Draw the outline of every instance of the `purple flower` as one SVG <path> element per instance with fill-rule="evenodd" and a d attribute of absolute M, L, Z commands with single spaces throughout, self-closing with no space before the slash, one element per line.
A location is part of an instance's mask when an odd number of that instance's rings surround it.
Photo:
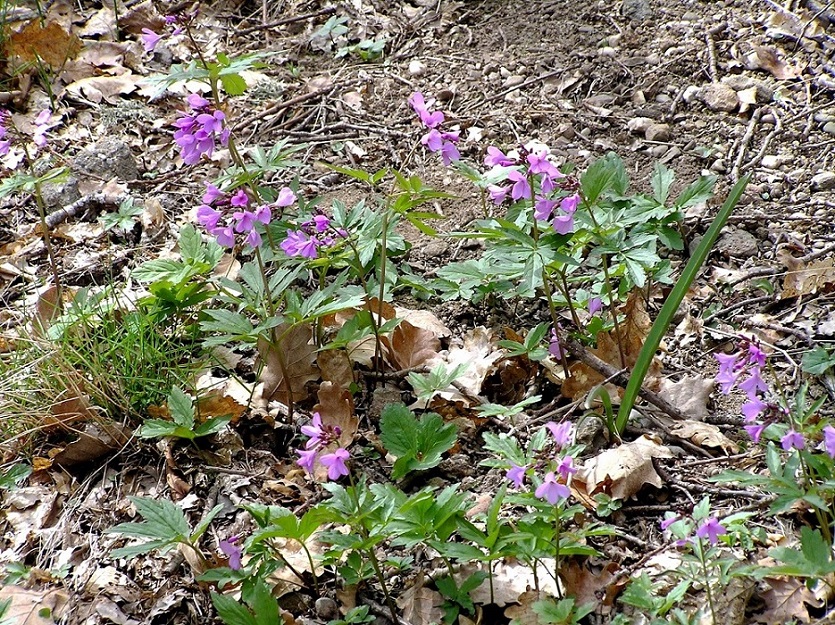
<path fill-rule="evenodd" d="M 192 94 L 187 97 L 188 104 L 195 112 L 183 115 L 174 122 L 174 126 L 178 129 L 174 134 L 174 140 L 181 149 L 181 157 L 186 164 L 196 164 L 203 155 L 212 156 L 216 141 L 225 146 L 228 142 L 229 130 L 222 127 L 225 116 L 221 110 L 210 111 L 208 101 L 197 94 Z"/>
<path fill-rule="evenodd" d="M 296 450 L 300 457 L 296 463 L 309 473 L 313 473 L 314 466 L 318 450 L 314 449 L 304 450 Z"/>
<path fill-rule="evenodd" d="M 427 147 L 431 152 L 435 152 L 441 149 L 443 142 L 442 133 L 436 129 L 433 128 L 421 138 L 421 143 Z"/>
<path fill-rule="evenodd" d="M 497 205 L 501 204 L 505 200 L 507 196 L 510 191 L 510 186 L 501 187 L 496 185 L 490 185 L 487 187 L 487 191 L 490 196 L 491 200 Z"/>
<path fill-rule="evenodd" d="M 34 121 L 35 127 L 33 138 L 36 145 L 41 148 L 45 147 L 47 145 L 46 132 L 53 126 L 50 124 L 51 114 L 50 109 L 46 109 L 41 111 Z"/>
<path fill-rule="evenodd" d="M 567 480 L 570 475 L 577 473 L 577 469 L 573 465 L 573 456 L 564 456 L 560 462 L 557 468 L 557 472 L 562 476 L 562 478 Z"/>
<path fill-rule="evenodd" d="M 152 52 L 158 43 L 163 37 L 148 28 L 142 28 L 142 32 L 141 39 L 144 46 L 145 52 Z"/>
<path fill-rule="evenodd" d="M 551 217 L 553 210 L 557 203 L 556 200 L 550 200 L 544 197 L 538 195 L 534 208 L 534 218 L 540 221 L 546 221 Z"/>
<path fill-rule="evenodd" d="M 234 229 L 238 233 L 249 232 L 253 229 L 255 221 L 255 212 L 245 210 L 233 213 L 233 218 L 236 222 Z"/>
<path fill-rule="evenodd" d="M 232 226 L 222 226 L 224 227 L 211 229 L 209 233 L 217 239 L 217 244 L 223 247 L 235 247 L 235 233 L 232 229 Z"/>
<path fill-rule="evenodd" d="M 443 164 L 448 167 L 452 162 L 456 162 L 460 160 L 460 153 L 452 141 L 444 141 L 441 147 L 441 155 Z"/>
<path fill-rule="evenodd" d="M 262 238 L 260 234 L 256 229 L 250 230 L 245 238 L 245 242 L 253 249 L 259 247 L 262 243 Z"/>
<path fill-rule="evenodd" d="M 189 106 L 189 107 L 195 110 L 199 110 L 208 107 L 210 103 L 207 99 L 203 98 L 200 94 L 193 93 L 186 97 L 186 100 Z"/>
<path fill-rule="evenodd" d="M 748 349 L 748 363 L 760 367 L 765 366 L 767 356 L 765 352 L 760 349 L 757 345 L 750 343 Z"/>
<path fill-rule="evenodd" d="M 235 544 L 240 540 L 240 536 L 232 536 L 227 539 L 220 541 L 219 545 L 220 549 L 228 559 L 229 568 L 233 570 L 240 570 L 242 566 L 242 549 Z"/>
<path fill-rule="evenodd" d="M 203 204 L 213 205 L 216 201 L 224 196 L 224 193 L 215 185 L 210 183 L 206 183 L 206 190 L 202 198 Z"/>
<path fill-rule="evenodd" d="M 745 418 L 745 422 L 750 423 L 756 420 L 760 415 L 769 405 L 756 396 L 754 399 L 742 405 L 740 409 Z"/>
<path fill-rule="evenodd" d="M 588 310 L 590 315 L 595 315 L 603 309 L 603 303 L 601 298 L 597 297 L 592 297 L 587 301 Z"/>
<path fill-rule="evenodd" d="M 660 529 L 665 532 L 671 525 L 680 520 L 680 516 L 675 515 L 669 517 L 662 520 L 660 524 Z"/>
<path fill-rule="evenodd" d="M 561 210 L 567 213 L 572 214 L 575 212 L 580 201 L 580 195 L 575 193 L 574 195 L 568 196 L 561 200 L 560 205 Z"/>
<path fill-rule="evenodd" d="M 328 471 L 328 479 L 335 480 L 342 476 L 348 475 L 349 471 L 345 463 L 350 457 L 349 452 L 342 448 L 338 448 L 332 453 L 324 454 L 320 457 L 320 461 L 323 466 L 327 467 Z"/>
<path fill-rule="evenodd" d="M 547 154 L 544 150 L 540 152 L 528 154 L 527 159 L 529 166 L 528 172 L 531 174 L 543 174 L 551 178 L 559 177 L 560 173 L 554 165 L 547 160 Z"/>
<path fill-rule="evenodd" d="M 208 231 L 212 231 L 216 228 L 219 221 L 222 216 L 221 212 L 206 204 L 197 207 L 196 216 L 198 223 Z"/>
<path fill-rule="evenodd" d="M 254 219 L 259 222 L 265 225 L 269 224 L 271 220 L 271 210 L 270 206 L 265 204 L 257 208 L 254 213 Z"/>
<path fill-rule="evenodd" d="M 527 467 L 514 464 L 513 463 L 506 473 L 507 479 L 511 481 L 517 488 L 521 488 L 524 484 L 525 474 Z"/>
<path fill-rule="evenodd" d="M 781 439 L 781 447 L 786 451 L 793 449 L 803 450 L 805 446 L 805 441 L 802 435 L 791 428 Z"/>
<path fill-rule="evenodd" d="M 760 372 L 758 368 L 753 368 L 749 378 L 739 384 L 739 389 L 746 393 L 749 399 L 752 400 L 755 398 L 758 391 L 765 393 L 768 389 L 768 386 L 760 376 Z"/>
<path fill-rule="evenodd" d="M 713 354 L 719 365 L 719 372 L 729 372 L 733 373 L 737 368 L 738 354 L 726 354 L 718 352 Z"/>
<path fill-rule="evenodd" d="M 555 217 L 552 224 L 553 228 L 558 234 L 562 234 L 564 235 L 573 232 L 574 228 L 574 218 L 572 213 Z"/>
<path fill-rule="evenodd" d="M 562 448 L 566 446 L 571 442 L 573 434 L 573 424 L 569 421 L 564 421 L 559 424 L 552 422 L 545 423 L 545 427 L 548 428 L 552 435 L 558 448 Z"/>
<path fill-rule="evenodd" d="M 523 198 L 527 199 L 531 199 L 531 188 L 527 177 L 519 171 L 513 170 L 508 173 L 508 179 L 514 183 L 511 189 L 511 196 L 513 200 L 518 200 Z"/>
<path fill-rule="evenodd" d="M 703 539 L 707 538 L 714 546 L 718 541 L 718 536 L 727 533 L 727 530 L 721 525 L 716 517 L 711 517 L 700 525 L 696 531 L 696 537 Z"/>
<path fill-rule="evenodd" d="M 716 377 L 716 381 L 720 386 L 720 392 L 726 395 L 730 393 L 736 383 L 741 372 L 734 372 L 730 370 L 720 370 Z"/>
<path fill-rule="evenodd" d="M 310 424 L 301 427 L 301 432 L 311 439 L 306 442 L 306 447 L 308 449 L 321 444 L 323 436 L 325 436 L 325 431 L 322 424 L 320 413 L 314 411 Z"/>
<path fill-rule="evenodd" d="M 409 97 L 408 101 L 417 114 L 424 125 L 429 128 L 435 128 L 441 124 L 445 118 L 442 112 L 438 111 L 430 113 L 426 104 L 424 96 L 421 92 L 415 92 Z"/>
<path fill-rule="evenodd" d="M 281 249 L 289 256 L 297 256 L 310 259 L 315 259 L 318 255 L 316 240 L 300 230 L 298 231 L 288 231 L 287 236 L 284 241 L 280 244 Z"/>
<path fill-rule="evenodd" d="M 487 167 L 504 166 L 509 166 L 514 164 L 514 161 L 512 160 L 499 149 L 493 146 L 489 146 L 487 149 L 487 154 L 484 159 L 484 162 Z"/>
<path fill-rule="evenodd" d="M 755 424 L 753 425 L 748 425 L 744 426 L 744 428 L 754 442 L 758 443 L 763 432 L 767 426 L 766 424 Z"/>
<path fill-rule="evenodd" d="M 824 447 L 826 452 L 831 458 L 835 459 L 835 429 L 831 425 L 827 425 L 823 430 L 824 440 Z"/>
<path fill-rule="evenodd" d="M 283 187 L 280 191 L 277 198 L 275 202 L 276 206 L 283 207 L 288 206 L 292 204 L 296 201 L 296 196 L 292 190 L 288 187 Z"/>
<path fill-rule="evenodd" d="M 551 334 L 549 345 L 549 352 L 555 359 L 560 360 L 562 359 L 562 352 L 560 342 L 557 334 L 555 329 L 552 329 Z"/>
<path fill-rule="evenodd" d="M 535 491 L 535 497 L 548 501 L 551 505 L 555 505 L 561 498 L 567 498 L 570 494 L 569 488 L 565 485 L 557 481 L 556 477 L 554 472 L 548 472 L 545 477 L 543 482 Z"/>
<path fill-rule="evenodd" d="M 239 189 L 231 198 L 230 203 L 233 206 L 240 207 L 244 207 L 248 206 L 249 202 L 249 197 L 243 189 Z"/>

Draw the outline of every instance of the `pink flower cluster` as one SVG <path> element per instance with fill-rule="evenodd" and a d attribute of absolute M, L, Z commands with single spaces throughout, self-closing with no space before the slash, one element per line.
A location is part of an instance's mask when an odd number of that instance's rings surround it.
<path fill-rule="evenodd" d="M 334 229 L 328 217 L 319 211 L 308 220 L 301 224 L 298 230 L 289 230 L 285 239 L 280 245 L 281 249 L 289 256 L 313 259 L 318 258 L 319 248 L 332 246 L 337 238 L 347 238 L 347 232 L 343 229 Z"/>
<path fill-rule="evenodd" d="M 168 34 L 162 33 L 158 33 L 147 27 L 141 29 L 142 34 L 141 39 L 146 53 L 153 52 L 160 41 L 173 36 L 179 35 L 183 30 L 182 26 L 176 24 L 184 22 L 187 18 L 182 16 L 172 15 L 166 15 L 165 21 L 166 26 L 170 26 L 175 25 L 174 29 Z"/>
<path fill-rule="evenodd" d="M 534 491 L 535 496 L 546 501 L 552 505 L 556 505 L 560 500 L 568 498 L 570 493 L 567 483 L 571 475 L 578 471 L 573 465 L 573 456 L 567 455 L 555 459 L 553 470 L 547 471 Z M 559 424 L 552 422 L 547 423 L 545 427 L 550 431 L 555 443 L 556 451 L 560 451 L 572 442 L 574 433 L 573 425 L 568 420 Z M 528 473 L 536 474 L 536 466 L 512 464 L 506 473 L 506 478 L 518 488 L 523 488 Z"/>
<path fill-rule="evenodd" d="M 49 130 L 58 124 L 52 121 L 52 113 L 50 109 L 43 109 L 37 116 L 34 121 L 35 127 L 32 137 L 36 147 L 40 149 L 46 147 L 48 140 L 46 135 Z M 7 125 L 11 117 L 10 113 L 4 109 L 0 109 L 0 156 L 5 156 L 11 149 L 12 141 L 9 135 Z"/>
<path fill-rule="evenodd" d="M 421 138 L 421 143 L 427 147 L 431 152 L 440 152 L 444 165 L 448 166 L 453 162 L 460 160 L 460 154 L 455 144 L 460 140 L 459 132 L 443 132 L 438 128 L 445 120 L 444 114 L 440 111 L 430 112 L 424 96 L 421 92 L 415 92 L 409 97 L 408 101 L 417 114 L 422 124 L 430 130 Z"/>
<path fill-rule="evenodd" d="M 231 131 L 224 126 L 225 115 L 222 111 L 212 108 L 209 101 L 198 94 L 190 94 L 186 99 L 191 112 L 183 115 L 173 123 L 178 129 L 174 134 L 174 140 L 181 149 L 181 156 L 186 164 L 191 165 L 198 163 L 202 155 L 211 156 L 218 142 L 223 146 L 227 145 Z"/>
<path fill-rule="evenodd" d="M 338 441 L 341 431 L 338 426 L 323 425 L 320 414 L 316 411 L 309 425 L 301 427 L 302 433 L 309 437 L 304 449 L 296 450 L 300 457 L 297 464 L 312 474 L 317 460 L 323 466 L 327 468 L 328 479 L 335 480 L 342 476 L 350 474 L 346 462 L 350 456 L 349 452 L 340 446 L 330 453 L 321 453 L 327 448 Z"/>
<path fill-rule="evenodd" d="M 488 186 L 487 191 L 494 203 L 501 204 L 509 196 L 513 201 L 530 200 L 534 202 L 534 217 L 539 221 L 547 221 L 552 219 L 552 226 L 558 234 L 567 234 L 574 231 L 574 214 L 582 198 L 575 192 L 565 195 L 566 190 L 572 190 L 576 185 L 575 181 L 568 179 L 548 158 L 547 148 L 541 147 L 529 152 L 523 149 L 524 157 L 513 157 L 504 153 L 496 146 L 489 146 L 484 161 L 485 165 L 492 169 L 485 175 L 489 177 L 502 173 L 508 184 L 502 186 L 494 184 Z M 539 190 L 535 193 L 531 183 L 532 179 Z M 564 194 L 557 197 L 553 195 L 557 189 Z"/>
<path fill-rule="evenodd" d="M 226 193 L 212 184 L 207 184 L 207 189 L 202 198 L 203 204 L 197 208 L 196 217 L 199 224 L 205 228 L 208 233 L 215 237 L 219 245 L 229 248 L 234 247 L 237 233 L 245 235 L 244 241 L 252 248 L 259 247 L 263 241 L 257 225 L 265 226 L 271 222 L 271 206 L 286 207 L 295 202 L 296 197 L 292 190 L 287 187 L 282 188 L 274 204 L 265 204 L 250 209 L 250 197 L 243 189 L 239 189 L 233 194 Z"/>
<path fill-rule="evenodd" d="M 706 539 L 713 545 L 717 544 L 720 535 L 727 534 L 727 530 L 720 522 L 716 516 L 711 516 L 698 525 L 695 534 L 695 538 L 702 539 Z M 669 527 L 683 518 L 679 515 L 672 515 L 661 521 L 660 526 L 661 530 L 665 532 L 668 531 Z M 680 539 L 675 542 L 676 546 L 682 547 L 693 539 Z"/>

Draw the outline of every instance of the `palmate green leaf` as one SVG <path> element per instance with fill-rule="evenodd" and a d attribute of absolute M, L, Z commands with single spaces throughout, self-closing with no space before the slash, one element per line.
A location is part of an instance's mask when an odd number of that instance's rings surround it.
<path fill-rule="evenodd" d="M 803 371 L 815 375 L 822 375 L 835 365 L 835 356 L 821 346 L 817 346 L 813 350 L 805 352 L 802 358 L 801 365 Z"/>
<path fill-rule="evenodd" d="M 137 432 L 137 436 L 141 438 L 153 438 L 166 437 L 181 438 L 191 440 L 195 439 L 195 433 L 189 428 L 183 427 L 169 421 L 158 419 L 149 419 L 143 423 Z"/>
<path fill-rule="evenodd" d="M 705 201 L 712 197 L 717 177 L 710 174 L 710 176 L 702 176 L 697 180 L 687 187 L 675 201 L 675 206 L 680 209 L 686 208 L 700 203 Z"/>
<path fill-rule="evenodd" d="M 653 191 L 653 198 L 661 205 L 666 204 L 669 194 L 670 189 L 675 179 L 675 175 L 673 171 L 660 162 L 656 162 L 651 179 L 651 184 Z"/>
<path fill-rule="evenodd" d="M 116 559 L 121 558 L 132 558 L 158 549 L 161 553 L 165 553 L 175 546 L 176 543 L 166 540 L 154 540 L 115 549 L 111 552 L 111 557 Z"/>
<path fill-rule="evenodd" d="M 581 177 L 581 192 L 586 202 L 594 205 L 607 191 L 613 191 L 619 195 L 624 195 L 628 186 L 628 179 L 625 172 L 623 161 L 612 153 L 594 162 Z"/>
<path fill-rule="evenodd" d="M 390 404 L 383 410 L 380 423 L 381 439 L 387 450 L 399 458 L 392 468 L 392 479 L 398 479 L 412 471 L 429 469 L 440 463 L 441 455 L 452 447 L 456 439 L 455 427 L 450 424 L 445 424 L 440 416 L 434 413 L 424 414 L 419 421 L 404 404 Z"/>
<path fill-rule="evenodd" d="M 231 420 L 231 416 L 220 416 L 218 417 L 214 417 L 200 424 L 198 427 L 194 428 L 193 433 L 195 437 L 201 437 L 210 435 L 218 432 L 226 426 Z"/>
<path fill-rule="evenodd" d="M 151 541 L 118 549 L 113 552 L 114 557 L 126 557 L 148 552 L 155 549 L 168 550 L 176 544 L 188 542 L 190 530 L 188 523 L 182 510 L 172 502 L 167 500 L 154 500 L 149 498 L 129 497 L 144 521 L 124 523 L 115 526 L 106 530 L 107 533 L 139 538 L 151 538 Z"/>
<path fill-rule="evenodd" d="M 193 401 L 191 397 L 178 387 L 174 386 L 168 396 L 168 408 L 174 423 L 189 429 L 192 429 L 194 425 L 194 416 Z"/>
<path fill-rule="evenodd" d="M 245 606 L 229 596 L 211 592 L 211 598 L 212 602 L 218 614 L 225 625 L 259 625 L 259 624 L 252 612 Z"/>

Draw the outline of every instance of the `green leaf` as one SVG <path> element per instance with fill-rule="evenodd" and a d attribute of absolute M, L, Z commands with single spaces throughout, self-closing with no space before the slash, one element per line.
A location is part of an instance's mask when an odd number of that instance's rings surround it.
<path fill-rule="evenodd" d="M 383 409 L 380 422 L 381 440 L 388 450 L 398 458 L 392 469 L 392 479 L 398 479 L 411 471 L 428 469 L 437 465 L 440 461 L 442 454 L 454 445 L 456 438 L 455 426 L 449 424 L 445 424 L 440 416 L 434 413 L 424 414 L 419 421 L 404 404 L 392 404 Z"/>
<path fill-rule="evenodd" d="M 233 96 L 243 95 L 247 88 L 247 82 L 238 74 L 227 74 L 221 73 L 220 80 L 224 90 L 228 95 Z"/>
<path fill-rule="evenodd" d="M 188 429 L 192 429 L 194 425 L 194 415 L 193 402 L 192 398 L 181 389 L 175 386 L 172 389 L 168 397 L 168 408 L 173 421 L 177 424 Z"/>
<path fill-rule="evenodd" d="M 225 425 L 231 421 L 231 416 L 222 416 L 220 417 L 214 417 L 202 423 L 197 427 L 193 431 L 195 437 L 201 437 L 210 435 L 218 432 L 225 427 Z"/>
<path fill-rule="evenodd" d="M 666 204 L 669 194 L 670 189 L 675 179 L 675 173 L 660 162 L 656 162 L 653 173 L 651 177 L 651 184 L 653 191 L 653 198 L 661 205 Z"/>
<path fill-rule="evenodd" d="M 4 472 L 0 474 L 0 489 L 11 489 L 30 475 L 32 471 L 31 467 L 21 463 L 14 465 Z"/>
<path fill-rule="evenodd" d="M 158 419 L 151 419 L 144 422 L 137 432 L 137 436 L 144 438 L 175 437 L 193 439 L 193 434 L 190 429 L 182 428 L 169 421 Z M 182 430 L 192 436 L 177 436 Z"/>
<path fill-rule="evenodd" d="M 822 375 L 835 365 L 835 356 L 821 346 L 817 346 L 812 350 L 805 353 L 802 358 L 801 365 L 803 371 L 815 375 Z"/>
<path fill-rule="evenodd" d="M 667 330 L 683 299 L 699 272 L 721 231 L 739 200 L 750 178 L 750 174 L 745 176 L 733 187 L 710 227 L 691 256 L 680 277 L 668 296 L 651 328 L 638 357 L 630 377 L 622 399 L 616 422 L 617 433 L 623 432 L 656 352 Z"/>
<path fill-rule="evenodd" d="M 711 175 L 709 176 L 702 176 L 697 180 L 686 188 L 676 200 L 674 205 L 678 208 L 681 209 L 698 204 L 707 200 L 713 195 L 713 190 L 718 177 Z"/>
<path fill-rule="evenodd" d="M 139 523 L 123 523 L 106 530 L 106 533 L 118 534 L 131 537 L 156 539 L 148 543 L 129 546 L 113 552 L 114 557 L 124 557 L 141 553 L 145 553 L 154 549 L 167 549 L 179 542 L 187 542 L 190 531 L 188 523 L 182 510 L 172 502 L 167 500 L 154 500 L 149 498 L 129 497 L 144 521 Z"/>
<path fill-rule="evenodd" d="M 224 506 L 221 504 L 217 504 L 200 522 L 195 528 L 190 537 L 190 542 L 195 543 L 203 535 L 214 518 L 222 511 Z"/>
<path fill-rule="evenodd" d="M 250 610 L 230 596 L 220 594 L 212 592 L 211 597 L 212 602 L 218 614 L 225 625 L 260 625 Z"/>
<path fill-rule="evenodd" d="M 279 617 L 279 607 L 277 601 L 264 581 L 259 579 L 255 584 L 253 591 L 253 595 L 250 604 L 255 614 L 258 625 L 273 625 L 283 622 Z"/>

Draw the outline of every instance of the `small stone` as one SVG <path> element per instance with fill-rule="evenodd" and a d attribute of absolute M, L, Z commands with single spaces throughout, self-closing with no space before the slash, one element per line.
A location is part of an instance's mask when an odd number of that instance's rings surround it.
<path fill-rule="evenodd" d="M 690 104 L 698 97 L 700 90 L 698 86 L 694 85 L 690 85 L 685 89 L 683 93 L 682 98 L 685 103 Z"/>
<path fill-rule="evenodd" d="M 557 135 L 564 138 L 568 140 L 574 139 L 576 135 L 576 132 L 571 124 L 567 123 L 562 123 L 557 126 L 556 131 Z"/>
<path fill-rule="evenodd" d="M 650 152 L 654 157 L 659 158 L 663 156 L 667 151 L 667 145 L 654 145 L 650 150 Z"/>
<path fill-rule="evenodd" d="M 422 247 L 423 256 L 428 259 L 440 257 L 448 251 L 448 245 L 444 241 L 438 240 L 433 240 Z"/>
<path fill-rule="evenodd" d="M 648 117 L 635 117 L 627 122 L 627 128 L 632 132 L 644 134 L 650 126 L 654 125 L 655 123 L 653 119 Z"/>
<path fill-rule="evenodd" d="M 661 93 L 661 94 L 656 95 L 655 100 L 657 103 L 664 104 L 668 104 L 673 101 L 672 100 L 672 99 L 669 95 Z"/>
<path fill-rule="evenodd" d="M 324 620 L 331 620 L 336 619 L 339 615 L 339 611 L 337 603 L 332 599 L 328 597 L 320 597 L 315 601 L 314 608 L 318 617 Z"/>
<path fill-rule="evenodd" d="M 74 159 L 72 165 L 73 170 L 80 173 L 99 177 L 107 180 L 115 176 L 121 180 L 135 180 L 138 176 L 137 167 L 129 146 L 125 143 L 115 138 L 106 138 L 81 151 Z"/>
<path fill-rule="evenodd" d="M 635 22 L 642 22 L 648 19 L 652 16 L 652 10 L 648 1 L 649 0 L 624 0 L 621 4 L 621 14 L 626 18 Z"/>
<path fill-rule="evenodd" d="M 520 75 L 511 75 L 506 78 L 503 85 L 506 88 L 514 87 L 520 85 L 525 82 L 525 77 Z"/>
<path fill-rule="evenodd" d="M 41 188 L 41 195 L 47 207 L 54 208 L 65 206 L 81 198 L 81 195 L 78 186 L 78 179 L 74 176 L 70 175 L 64 182 L 57 184 L 51 183 L 43 184 Z"/>
<path fill-rule="evenodd" d="M 741 229 L 736 229 L 725 233 L 720 237 L 716 244 L 717 251 L 724 256 L 738 258 L 749 258 L 758 255 L 758 240 L 750 233 Z"/>
<path fill-rule="evenodd" d="M 671 128 L 666 124 L 660 124 L 654 123 L 647 127 L 645 131 L 645 138 L 649 141 L 665 142 L 671 140 Z"/>
<path fill-rule="evenodd" d="M 646 104 L 646 97 L 643 91 L 637 90 L 632 94 L 631 99 L 632 104 L 638 106 Z"/>
<path fill-rule="evenodd" d="M 735 90 L 729 86 L 722 83 L 711 83 L 701 88 L 698 95 L 708 108 L 716 111 L 733 112 L 738 106 L 740 101 Z"/>
<path fill-rule="evenodd" d="M 598 51 L 598 55 L 606 57 L 614 57 L 618 54 L 615 48 L 608 46 L 603 46 Z"/>
<path fill-rule="evenodd" d="M 700 17 L 698 13 L 691 11 L 687 11 L 682 15 L 681 20 L 690 22 L 697 21 Z"/>
<path fill-rule="evenodd" d="M 823 131 L 828 134 L 833 135 L 835 135 L 835 121 L 827 121 L 823 126 Z"/>
<path fill-rule="evenodd" d="M 725 173 L 727 170 L 727 165 L 723 159 L 717 159 L 710 165 L 710 170 L 717 173 Z"/>
<path fill-rule="evenodd" d="M 426 73 L 427 68 L 426 64 L 418 60 L 412 60 L 408 66 L 408 71 L 410 75 L 416 76 L 420 76 Z"/>
<path fill-rule="evenodd" d="M 811 181 L 811 185 L 812 191 L 822 191 L 835 189 L 835 173 L 831 172 L 823 172 L 814 176 Z"/>

